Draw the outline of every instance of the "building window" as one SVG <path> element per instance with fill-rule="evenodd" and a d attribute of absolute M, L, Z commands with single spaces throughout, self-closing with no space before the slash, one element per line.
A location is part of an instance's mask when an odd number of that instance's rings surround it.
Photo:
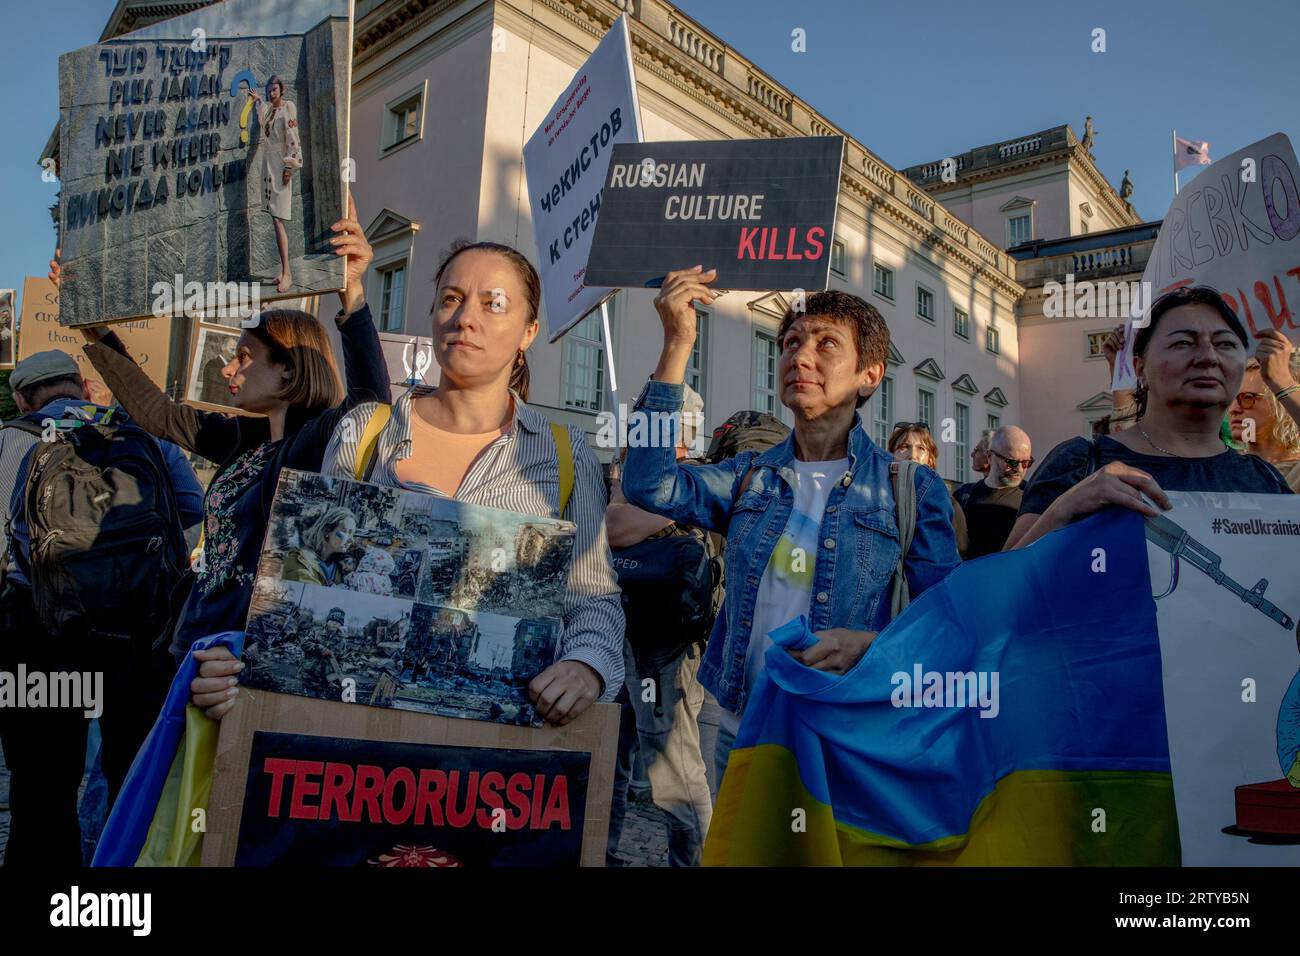
<path fill-rule="evenodd" d="M 1000 428 L 1000 418 L 998 415 L 988 414 L 986 428 L 991 431 Z"/>
<path fill-rule="evenodd" d="M 1106 340 L 1109 335 L 1109 331 L 1100 331 L 1102 332 L 1087 333 L 1086 338 L 1087 348 L 1086 357 L 1089 359 L 1104 358 L 1104 352 L 1103 347 Z"/>
<path fill-rule="evenodd" d="M 917 287 L 917 302 L 916 306 L 918 316 L 927 321 L 934 323 L 934 294 L 929 290 L 919 285 Z"/>
<path fill-rule="evenodd" d="M 754 334 L 752 391 L 753 409 L 774 415 L 778 414 L 779 393 L 778 388 L 778 373 L 779 353 L 775 336 L 765 332 L 756 330 Z"/>
<path fill-rule="evenodd" d="M 382 149 L 386 152 L 415 139 L 419 138 L 422 128 L 422 117 L 424 96 L 423 86 L 386 105 L 382 138 Z"/>
<path fill-rule="evenodd" d="M 986 350 L 993 354 L 1000 354 L 999 330 L 990 322 L 986 330 Z"/>
<path fill-rule="evenodd" d="M 404 314 L 404 294 L 406 263 L 404 259 L 403 261 L 383 267 L 379 271 L 381 282 L 381 298 L 379 320 L 379 332 L 400 332 L 403 326 Z"/>
<path fill-rule="evenodd" d="M 1010 217 L 1007 222 L 1008 247 L 1015 246 L 1028 241 L 1032 238 L 1031 219 L 1029 214 Z"/>
<path fill-rule="evenodd" d="M 954 309 L 954 324 L 953 329 L 956 336 L 969 341 L 970 337 L 970 325 L 969 314 L 960 308 Z"/>
<path fill-rule="evenodd" d="M 690 356 L 685 374 L 684 382 L 697 392 L 703 400 L 706 394 L 705 376 L 708 365 L 708 314 L 696 308 L 697 334 Z"/>
<path fill-rule="evenodd" d="M 605 384 L 606 364 L 602 324 L 599 309 L 578 323 L 564 336 L 563 377 L 563 399 L 565 406 L 594 412 L 602 410 L 607 404 Z M 611 313 L 611 332 L 614 317 Z"/>
<path fill-rule="evenodd" d="M 956 446 L 954 452 L 957 465 L 957 480 L 964 481 L 969 465 L 970 410 L 967 405 L 957 402 L 955 406 L 956 418 Z"/>
<path fill-rule="evenodd" d="M 875 442 L 881 449 L 885 448 L 890 434 L 894 409 L 893 379 L 886 375 L 869 403 L 872 410 L 872 431 Z"/>
<path fill-rule="evenodd" d="M 877 263 L 874 264 L 873 291 L 877 294 L 889 300 L 894 302 L 894 271 Z"/>
<path fill-rule="evenodd" d="M 845 262 L 845 244 L 839 239 L 833 241 L 831 253 L 830 266 L 832 272 L 842 277 L 846 275 Z"/>
<path fill-rule="evenodd" d="M 934 393 L 925 389 L 918 389 L 918 415 L 917 420 L 924 423 L 932 429 L 935 422 L 934 415 Z"/>

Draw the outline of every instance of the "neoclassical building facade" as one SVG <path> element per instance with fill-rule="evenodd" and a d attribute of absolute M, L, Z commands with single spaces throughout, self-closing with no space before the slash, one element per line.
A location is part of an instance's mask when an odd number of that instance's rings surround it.
<path fill-rule="evenodd" d="M 887 380 L 861 412 L 868 430 L 881 443 L 896 420 L 928 420 L 940 441 L 940 472 L 951 481 L 968 480 L 968 451 L 983 428 L 1015 423 L 1029 428 L 1040 456 L 1057 441 L 1083 432 L 1105 390 L 1104 367 L 1066 344 L 1093 330 L 1044 320 L 1036 291 L 1077 253 L 1121 241 L 1140 220 L 1103 177 L 1069 125 L 897 170 L 696 21 L 661 0 L 356 0 L 350 137 L 357 202 L 376 256 L 368 294 L 384 336 L 395 382 L 407 376 L 416 340 L 429 335 L 434 272 L 446 247 L 459 237 L 506 241 L 536 260 L 522 146 L 616 17 L 628 13 L 644 135 L 647 141 L 831 135 L 847 137 L 829 284 L 862 296 L 878 308 L 891 328 L 892 345 Z M 587 318 L 557 343 L 536 342 L 530 353 L 534 403 L 555 420 L 576 423 L 595 436 L 613 398 L 605 365 L 612 354 L 619 401 L 630 404 L 657 360 L 661 333 L 649 290 L 623 290 L 614 298 L 612 342 L 604 342 L 597 318 Z M 787 303 L 785 294 L 731 291 L 703 313 L 689 381 L 703 395 L 708 429 L 744 407 L 784 414 L 777 397 L 775 330 Z M 109 37 L 207 5 L 203 2 L 120 0 L 104 33 Z M 56 135 L 44 155 L 57 153 Z"/>

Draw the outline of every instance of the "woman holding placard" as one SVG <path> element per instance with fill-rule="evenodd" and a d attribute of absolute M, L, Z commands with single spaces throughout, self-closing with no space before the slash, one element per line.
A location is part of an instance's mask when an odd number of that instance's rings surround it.
<path fill-rule="evenodd" d="M 356 408 L 340 424 L 325 456 L 323 474 L 352 478 L 357 460 L 373 453 L 366 476 L 374 483 L 417 490 L 469 503 L 544 517 L 561 517 L 576 524 L 575 556 L 569 571 L 558 660 L 530 682 L 529 695 L 539 715 L 551 724 L 566 724 L 597 700 L 612 700 L 623 682 L 623 615 L 605 531 L 606 492 L 600 466 L 579 428 L 551 426 L 545 417 L 527 405 L 529 374 L 525 352 L 537 335 L 541 280 L 531 263 L 515 249 L 493 242 L 456 245 L 437 271 L 433 317 L 433 353 L 441 371 L 439 388 L 409 390 L 395 405 L 373 448 L 360 449 L 360 438 L 378 407 L 373 403 Z M 564 502 L 565 473 L 572 477 L 571 497 Z"/>
<path fill-rule="evenodd" d="M 133 420 L 148 432 L 220 464 L 204 498 L 204 549 L 193 567 L 194 579 L 171 638 L 171 651 L 182 658 L 196 639 L 222 631 L 243 631 L 279 473 L 284 468 L 317 470 L 336 424 L 359 403 L 390 400 L 387 372 L 378 336 L 364 298 L 362 279 L 373 254 L 356 219 L 355 205 L 349 196 L 349 216 L 333 224 L 335 254 L 347 257 L 341 310 L 335 318 L 342 338 L 349 385 L 345 396 L 329 341 L 318 319 L 306 313 L 287 309 L 267 310 L 254 317 L 239 338 L 235 355 L 223 369 L 232 406 L 251 415 L 229 415 L 201 410 L 170 400 L 129 356 L 117 336 L 105 327 L 83 328 L 88 342 L 84 351 Z M 195 652 L 202 664 L 192 687 L 193 702 L 213 718 L 223 717 L 235 703 L 235 676 L 244 666 L 225 648 Z M 58 282 L 58 260 L 51 263 L 51 280 Z"/>

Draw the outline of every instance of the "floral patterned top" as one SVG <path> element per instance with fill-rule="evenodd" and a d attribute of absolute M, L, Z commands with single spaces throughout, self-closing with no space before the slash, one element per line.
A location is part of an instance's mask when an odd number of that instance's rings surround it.
<path fill-rule="evenodd" d="M 254 581 L 261 545 L 261 537 L 248 548 L 251 535 L 239 535 L 239 528 L 246 525 L 243 504 L 250 498 L 260 509 L 260 501 L 248 492 L 260 489 L 260 477 L 277 443 L 268 441 L 243 453 L 211 483 L 205 501 L 204 542 L 202 560 L 196 567 L 196 587 L 205 598 L 225 586 L 244 587 Z"/>

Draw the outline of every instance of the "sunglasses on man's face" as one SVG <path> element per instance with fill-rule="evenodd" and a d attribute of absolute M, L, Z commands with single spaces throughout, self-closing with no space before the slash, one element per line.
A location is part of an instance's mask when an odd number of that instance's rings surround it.
<path fill-rule="evenodd" d="M 1023 459 L 1010 458 L 989 448 L 989 453 L 1001 459 L 1009 467 L 1015 467 L 1027 471 L 1032 465 L 1035 459 L 1032 457 Z"/>
<path fill-rule="evenodd" d="M 1242 392 L 1237 394 L 1236 399 L 1237 404 L 1243 409 L 1249 410 L 1253 408 L 1257 400 L 1263 397 L 1263 393 L 1247 392 Z"/>

